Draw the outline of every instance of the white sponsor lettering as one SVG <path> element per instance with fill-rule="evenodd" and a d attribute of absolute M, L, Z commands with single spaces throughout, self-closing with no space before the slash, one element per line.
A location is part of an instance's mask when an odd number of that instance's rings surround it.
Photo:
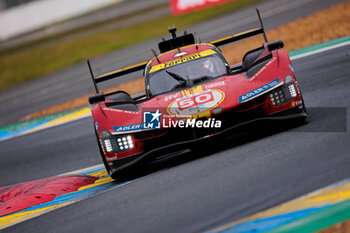
<path fill-rule="evenodd" d="M 224 81 L 220 81 L 218 82 L 206 85 L 204 88 L 207 89 L 209 89 L 220 86 L 224 86 L 225 84 L 225 82 Z"/>
<path fill-rule="evenodd" d="M 171 118 L 167 118 L 167 120 L 163 118 L 163 120 L 162 124 L 163 128 L 195 128 L 193 127 L 202 128 L 220 128 L 222 123 L 220 120 L 216 120 L 215 118 L 210 118 L 206 120 L 202 121 L 202 120 L 191 119 L 177 120 L 172 120 Z"/>
<path fill-rule="evenodd" d="M 114 157 L 106 157 L 107 162 L 110 162 L 118 159 L 117 156 L 112 156 Z"/>
<path fill-rule="evenodd" d="M 125 126 L 113 127 L 115 131 L 115 132 L 124 131 L 129 131 L 133 130 L 140 129 L 142 128 L 142 124 L 139 124 L 135 125 L 129 125 Z"/>
<path fill-rule="evenodd" d="M 239 97 L 239 101 L 240 103 L 260 94 L 265 92 L 269 89 L 279 84 L 279 78 L 278 78 L 273 81 L 258 88 L 243 95 Z"/>
<path fill-rule="evenodd" d="M 302 100 L 298 100 L 300 101 L 295 101 L 295 105 L 298 105 L 296 106 L 301 105 L 302 105 Z"/>
<path fill-rule="evenodd" d="M 277 58 L 275 57 L 273 57 L 269 62 L 254 75 L 248 80 L 252 81 L 253 80 L 258 76 L 264 71 L 265 71 L 265 69 L 273 63 Z"/>
<path fill-rule="evenodd" d="M 178 91 L 177 93 L 166 96 L 164 100 L 167 101 L 174 99 L 177 99 L 175 98 L 179 97 L 180 93 Z"/>
<path fill-rule="evenodd" d="M 105 107 L 101 110 L 105 111 L 114 112 L 122 113 L 131 114 L 139 114 L 139 112 L 130 111 L 118 109 L 108 108 L 109 107 Z"/>

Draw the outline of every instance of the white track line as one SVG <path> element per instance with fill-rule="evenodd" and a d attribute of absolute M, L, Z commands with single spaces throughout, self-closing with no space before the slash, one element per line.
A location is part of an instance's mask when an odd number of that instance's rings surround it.
<path fill-rule="evenodd" d="M 348 41 L 338 44 L 323 48 L 308 52 L 298 55 L 293 56 L 292 55 L 291 60 L 294 60 L 305 57 L 320 53 L 334 49 L 338 48 L 343 46 L 350 45 L 350 41 Z"/>

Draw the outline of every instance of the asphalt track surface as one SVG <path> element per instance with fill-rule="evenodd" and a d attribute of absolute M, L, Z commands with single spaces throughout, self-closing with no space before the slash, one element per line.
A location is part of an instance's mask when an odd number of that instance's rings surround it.
<path fill-rule="evenodd" d="M 47 107 L 93 92 L 93 86 L 86 63 L 81 63 L 74 66 L 18 86 L 0 92 L 0 126 L 13 123 L 19 118 Z M 230 13 L 196 25 L 186 30 L 189 32 L 196 32 L 202 41 L 209 41 L 255 27 L 259 27 L 254 8 L 259 7 L 266 29 L 268 30 L 316 12 L 346 0 L 270 0 L 269 0 L 259 4 L 253 5 L 234 13 Z M 159 38 L 157 38 L 93 59 L 92 63 L 96 75 L 146 60 L 152 57 L 151 48 L 156 49 Z M 112 85 L 116 85 L 120 83 L 141 76 L 136 73 L 116 80 L 104 83 L 101 87 L 106 87 Z M 164 31 L 166 34 L 167 27 Z"/>
<path fill-rule="evenodd" d="M 350 106 L 350 45 L 342 47 L 292 61 L 310 116 L 309 123 L 274 132 L 252 135 L 242 140 L 229 140 L 221 145 L 209 145 L 209 152 L 198 154 L 188 154 L 173 161 L 169 161 L 151 169 L 147 173 L 139 174 L 142 178 L 128 184 L 8 228 L 3 232 L 203 232 L 284 202 L 325 186 L 350 177 L 350 148 L 349 119 L 347 111 Z M 100 163 L 98 152 L 92 128 L 92 118 L 88 118 L 5 141 L 0 142 L 1 159 L 0 172 L 0 187 L 6 185 L 50 176 Z"/>

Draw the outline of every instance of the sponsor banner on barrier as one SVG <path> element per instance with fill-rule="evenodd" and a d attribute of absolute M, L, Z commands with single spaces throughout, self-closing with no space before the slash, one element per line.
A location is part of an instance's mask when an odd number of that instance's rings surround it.
<path fill-rule="evenodd" d="M 176 15 L 181 14 L 187 13 L 196 10 L 201 9 L 207 7 L 209 7 L 220 4 L 230 1 L 231 0 L 170 0 L 171 7 L 172 13 Z"/>

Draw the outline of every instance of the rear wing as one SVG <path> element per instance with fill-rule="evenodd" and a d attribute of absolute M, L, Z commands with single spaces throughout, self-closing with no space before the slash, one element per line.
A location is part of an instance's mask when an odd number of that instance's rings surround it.
<path fill-rule="evenodd" d="M 169 32 L 172 34 L 172 38 L 167 40 L 163 39 L 158 45 L 160 52 L 163 53 L 175 49 L 179 49 L 184 46 L 196 43 L 193 34 L 187 34 L 185 31 L 185 34 L 181 36 L 176 36 L 176 28 L 169 28 Z M 89 67 L 90 72 L 94 85 L 97 95 L 99 92 L 97 84 L 101 82 L 105 81 L 121 76 L 138 71 L 143 70 L 146 66 L 148 62 L 147 61 L 119 69 L 99 76 L 95 78 L 91 67 L 89 59 L 87 62 Z M 258 9 L 256 9 L 257 14 L 260 25 L 260 28 L 257 28 L 233 35 L 232 35 L 208 42 L 216 46 L 221 46 L 237 41 L 260 34 L 263 34 L 265 42 L 268 42 L 265 32 L 262 20 Z M 156 58 L 157 56 L 154 51 L 152 51 Z"/>
<path fill-rule="evenodd" d="M 265 42 L 268 42 L 264 28 L 262 20 L 260 14 L 259 10 L 256 8 L 257 15 L 259 20 L 260 28 L 257 28 L 253 29 L 240 33 L 232 35 L 225 37 L 209 42 L 210 43 L 218 47 L 224 45 L 237 41 L 250 37 L 260 34 L 263 34 Z"/>
<path fill-rule="evenodd" d="M 109 80 L 117 77 L 122 76 L 126 74 L 131 73 L 142 70 L 145 68 L 148 61 L 146 61 L 144 62 L 126 67 L 110 72 L 97 77 L 95 80 L 96 84 L 97 83 Z"/>

